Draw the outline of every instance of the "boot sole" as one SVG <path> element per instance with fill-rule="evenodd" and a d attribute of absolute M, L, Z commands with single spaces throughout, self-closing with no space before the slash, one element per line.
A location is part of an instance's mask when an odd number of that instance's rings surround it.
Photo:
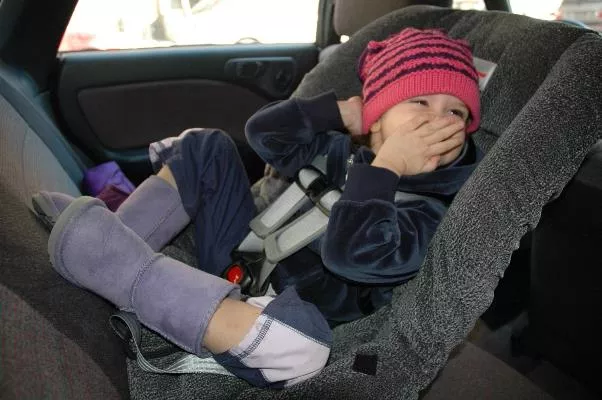
<path fill-rule="evenodd" d="M 53 227 L 48 242 L 48 251 L 51 262 L 55 270 L 65 278 L 75 285 L 80 286 L 68 270 L 64 266 L 60 257 L 60 246 L 70 223 L 88 209 L 93 206 L 99 205 L 106 207 L 104 203 L 98 199 L 86 196 L 82 196 L 74 200 L 60 215 Z"/>
<path fill-rule="evenodd" d="M 40 220 L 49 231 L 51 231 L 58 217 L 54 204 L 44 196 L 36 192 L 32 197 L 31 201 L 35 216 Z"/>

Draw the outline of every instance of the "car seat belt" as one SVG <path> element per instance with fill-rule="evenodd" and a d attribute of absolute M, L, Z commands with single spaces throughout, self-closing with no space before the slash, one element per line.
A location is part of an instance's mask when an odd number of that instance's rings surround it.
<path fill-rule="evenodd" d="M 252 220 L 249 225 L 251 230 L 232 255 L 235 261 L 224 273 L 224 278 L 241 285 L 243 291 L 252 296 L 263 295 L 267 289 L 268 279 L 278 262 L 306 246 L 323 234 L 327 226 L 331 208 L 341 195 L 340 189 L 332 184 L 325 175 L 326 165 L 326 156 L 317 156 L 310 165 L 299 170 L 295 180 L 280 196 L 261 213 Z M 302 215 L 291 222 L 288 221 L 299 211 L 313 202 L 314 206 Z"/>
<path fill-rule="evenodd" d="M 326 156 L 317 156 L 312 162 L 309 167 L 302 168 L 297 174 L 295 184 L 291 184 L 280 196 L 261 213 L 252 220 L 249 225 L 253 233 L 263 239 L 280 227 L 288 220 L 300 209 L 311 201 L 308 192 L 312 186 L 318 184 L 317 180 L 324 177 L 326 169 Z M 245 242 L 246 238 L 239 247 L 242 251 L 246 251 Z"/>
<path fill-rule="evenodd" d="M 126 351 L 130 358 L 135 358 L 137 363 L 141 369 L 148 372 L 164 374 L 203 373 L 207 373 L 234 376 L 222 366 L 207 351 L 207 357 L 201 357 L 189 353 L 185 353 L 177 358 L 168 365 L 163 367 L 152 364 L 144 355 L 141 349 L 142 345 L 141 340 L 141 326 L 135 314 L 123 311 L 121 311 L 110 316 L 109 322 L 114 331 L 123 342 L 126 347 Z M 132 345 L 133 349 L 128 346 Z"/>

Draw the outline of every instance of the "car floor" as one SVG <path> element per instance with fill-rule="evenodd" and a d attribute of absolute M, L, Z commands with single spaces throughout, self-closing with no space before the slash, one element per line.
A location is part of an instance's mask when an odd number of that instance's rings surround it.
<path fill-rule="evenodd" d="M 529 320 L 525 311 L 509 322 L 493 330 L 483 320 L 479 320 L 468 338 L 470 342 L 474 344 L 505 362 L 530 380 L 557 400 L 595 400 L 600 398 L 588 390 L 574 378 L 568 375 L 544 359 L 535 359 L 525 355 L 517 355 L 512 349 L 512 336 L 518 334 L 526 325 Z"/>

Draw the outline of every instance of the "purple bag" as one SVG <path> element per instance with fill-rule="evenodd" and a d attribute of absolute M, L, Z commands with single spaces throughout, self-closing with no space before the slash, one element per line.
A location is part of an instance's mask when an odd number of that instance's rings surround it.
<path fill-rule="evenodd" d="M 121 170 L 118 164 L 114 161 L 110 161 L 86 170 L 82 183 L 82 187 L 84 194 L 96 197 L 106 188 L 111 185 L 118 189 L 122 192 L 126 194 L 132 193 L 135 187 L 128 179 Z"/>
<path fill-rule="evenodd" d="M 126 200 L 129 195 L 130 194 L 123 191 L 119 188 L 111 184 L 109 185 L 100 193 L 96 197 L 101 200 L 104 201 L 108 209 L 114 212 L 118 209 L 121 204 Z"/>

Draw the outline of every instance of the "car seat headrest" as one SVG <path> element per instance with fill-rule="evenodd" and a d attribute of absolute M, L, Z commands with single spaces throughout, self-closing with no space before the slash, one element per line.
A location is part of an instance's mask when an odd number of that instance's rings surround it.
<path fill-rule="evenodd" d="M 442 7 L 451 7 L 453 1 L 447 0 L 431 0 L 427 1 L 405 0 L 388 0 L 375 2 L 371 0 L 334 0 L 334 29 L 337 34 L 350 36 L 354 34 L 362 28 L 378 18 L 391 12 L 409 6 L 419 4 L 435 5 Z"/>

